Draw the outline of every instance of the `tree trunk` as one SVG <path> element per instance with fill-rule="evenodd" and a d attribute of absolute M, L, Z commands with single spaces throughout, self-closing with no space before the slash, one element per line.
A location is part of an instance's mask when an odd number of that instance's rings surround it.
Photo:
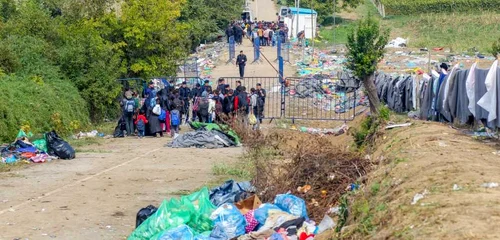
<path fill-rule="evenodd" d="M 365 87 L 368 97 L 370 104 L 370 110 L 372 114 L 373 115 L 378 116 L 379 112 L 378 111 L 380 103 L 379 97 L 378 96 L 376 87 L 374 82 L 375 78 L 374 74 L 370 74 L 372 75 L 367 76 L 363 79 L 363 83 Z"/>

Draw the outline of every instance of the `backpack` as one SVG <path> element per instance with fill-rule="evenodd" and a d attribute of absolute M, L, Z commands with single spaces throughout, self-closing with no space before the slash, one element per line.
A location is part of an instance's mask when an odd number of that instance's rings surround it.
<path fill-rule="evenodd" d="M 180 125 L 180 112 L 176 109 L 171 112 L 171 123 L 173 126 L 177 126 Z"/>
<path fill-rule="evenodd" d="M 160 114 L 158 119 L 161 121 L 165 121 L 166 119 L 166 111 L 162 109 L 161 112 L 161 114 Z"/>
<path fill-rule="evenodd" d="M 238 99 L 238 109 L 243 110 L 247 110 L 248 106 L 248 97 L 246 97 L 242 94 L 241 93 L 238 97 L 237 95 Z"/>
<path fill-rule="evenodd" d="M 198 105 L 199 107 L 198 112 L 199 110 L 200 115 L 204 116 L 208 116 L 209 101 L 205 98 L 200 100 Z"/>
<path fill-rule="evenodd" d="M 265 103 L 263 97 L 258 96 L 257 99 L 257 106 L 261 108 L 264 107 Z"/>
<path fill-rule="evenodd" d="M 145 130 L 145 124 L 143 120 L 142 119 L 138 121 L 137 124 L 137 129 L 141 131 Z"/>
<path fill-rule="evenodd" d="M 151 108 L 154 108 L 156 104 L 156 100 L 153 96 L 153 98 L 151 98 L 149 104 Z"/>
<path fill-rule="evenodd" d="M 125 106 L 125 111 L 128 113 L 133 113 L 135 109 L 135 101 L 133 100 L 127 100 Z"/>

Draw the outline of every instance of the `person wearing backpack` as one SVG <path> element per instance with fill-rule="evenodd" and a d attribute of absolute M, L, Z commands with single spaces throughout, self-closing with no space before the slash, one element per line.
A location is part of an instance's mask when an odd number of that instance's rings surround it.
<path fill-rule="evenodd" d="M 234 107 L 234 102 L 235 96 L 232 94 L 234 94 L 234 90 L 230 89 L 228 92 L 227 96 L 224 98 L 223 103 L 223 111 L 226 116 L 227 120 L 231 119 L 233 117 Z"/>
<path fill-rule="evenodd" d="M 171 119 L 171 137 L 174 138 L 179 134 L 179 127 L 181 123 L 181 116 L 180 111 L 176 108 L 171 111 L 170 121 Z"/>
<path fill-rule="evenodd" d="M 127 136 L 132 136 L 134 131 L 134 121 L 133 119 L 135 111 L 135 102 L 133 98 L 132 99 L 132 94 L 130 94 L 129 98 L 125 98 L 123 104 L 123 116 L 125 120 L 126 126 Z"/>
<path fill-rule="evenodd" d="M 238 117 L 242 119 L 243 123 L 247 123 L 249 106 L 248 101 L 248 95 L 244 86 L 241 86 L 239 94 L 235 97 L 235 111 Z"/>
<path fill-rule="evenodd" d="M 257 104 L 259 96 L 257 95 L 256 90 L 255 88 L 251 88 L 250 104 L 250 108 L 252 112 L 253 118 L 257 118 L 258 114 L 259 114 L 258 103 Z M 249 120 L 250 124 L 253 124 L 253 130 L 258 130 L 259 128 L 260 122 L 256 120 L 254 125 L 251 120 Z M 252 118 L 252 116 L 249 117 Z"/>
<path fill-rule="evenodd" d="M 256 88 L 256 93 L 258 97 L 257 100 L 257 105 L 258 113 L 256 116 L 260 123 L 262 124 L 262 119 L 264 118 L 264 114 L 265 101 L 267 94 L 264 88 L 262 90 L 261 83 L 257 83 Z"/>
<path fill-rule="evenodd" d="M 149 118 L 149 127 L 150 133 L 154 136 L 159 137 L 163 137 L 163 132 L 161 128 L 160 123 L 159 116 L 161 115 L 162 111 L 160 104 L 160 99 L 156 98 L 156 104 L 153 108 L 151 114 Z"/>
<path fill-rule="evenodd" d="M 138 138 L 143 138 L 145 135 L 145 127 L 148 122 L 148 121 L 145 116 L 145 113 L 142 109 L 139 113 L 135 122 L 136 128 L 137 126 L 138 134 Z"/>
<path fill-rule="evenodd" d="M 207 97 L 207 92 L 203 92 L 201 96 L 198 100 L 198 117 L 202 123 L 206 123 L 208 122 L 209 114 L 209 101 Z"/>
<path fill-rule="evenodd" d="M 182 115 L 185 115 L 186 123 L 188 122 L 189 118 L 189 108 L 190 110 L 189 104 L 190 106 L 189 101 L 191 97 L 191 90 L 187 87 L 187 83 L 186 82 L 182 82 L 182 84 L 180 88 L 179 89 L 179 93 L 180 97 L 183 102 L 183 106 L 180 112 L 181 112 L 181 118 L 182 120 Z"/>

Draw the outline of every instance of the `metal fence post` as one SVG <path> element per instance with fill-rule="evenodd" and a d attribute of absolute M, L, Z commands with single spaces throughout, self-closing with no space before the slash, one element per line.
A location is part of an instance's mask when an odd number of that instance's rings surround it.
<path fill-rule="evenodd" d="M 234 36 L 230 36 L 232 37 L 229 37 L 229 58 L 226 64 L 231 63 L 233 63 L 233 61 L 235 58 L 235 41 Z"/>
<path fill-rule="evenodd" d="M 253 43 L 254 45 L 254 61 L 251 63 L 255 63 L 259 61 L 260 59 L 260 40 L 259 38 L 255 38 Z"/>
<path fill-rule="evenodd" d="M 279 73 L 279 79 L 281 87 L 280 91 L 281 101 L 280 107 L 281 105 L 280 114 L 280 118 L 283 118 L 285 115 L 285 108 L 286 110 L 285 101 L 285 92 L 286 85 L 284 77 L 284 62 L 282 57 L 280 56 L 278 57 Z"/>

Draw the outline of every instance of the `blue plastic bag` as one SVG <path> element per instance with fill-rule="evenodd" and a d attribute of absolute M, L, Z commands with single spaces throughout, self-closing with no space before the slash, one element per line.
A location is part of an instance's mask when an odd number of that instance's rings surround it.
<path fill-rule="evenodd" d="M 264 225 L 269 215 L 269 211 L 272 210 L 277 210 L 282 211 L 280 208 L 273 204 L 267 203 L 263 203 L 259 208 L 255 209 L 254 214 L 255 219 L 260 223 L 258 224 Z"/>
<path fill-rule="evenodd" d="M 308 219 L 306 205 L 304 200 L 300 198 L 290 194 L 280 194 L 278 195 L 277 195 L 274 202 L 276 206 L 285 211 L 293 215 L 306 218 L 307 221 Z"/>
<path fill-rule="evenodd" d="M 216 226 L 220 227 L 220 229 L 224 231 L 228 238 L 229 239 L 245 234 L 246 220 L 237 207 L 232 204 L 223 204 L 212 213 L 211 219 Z"/>
<path fill-rule="evenodd" d="M 184 225 L 177 226 L 179 227 L 169 229 L 158 235 L 157 240 L 165 240 L 182 239 L 191 240 L 189 239 L 194 239 L 194 234 L 192 229 L 186 225 L 182 224 Z"/>

